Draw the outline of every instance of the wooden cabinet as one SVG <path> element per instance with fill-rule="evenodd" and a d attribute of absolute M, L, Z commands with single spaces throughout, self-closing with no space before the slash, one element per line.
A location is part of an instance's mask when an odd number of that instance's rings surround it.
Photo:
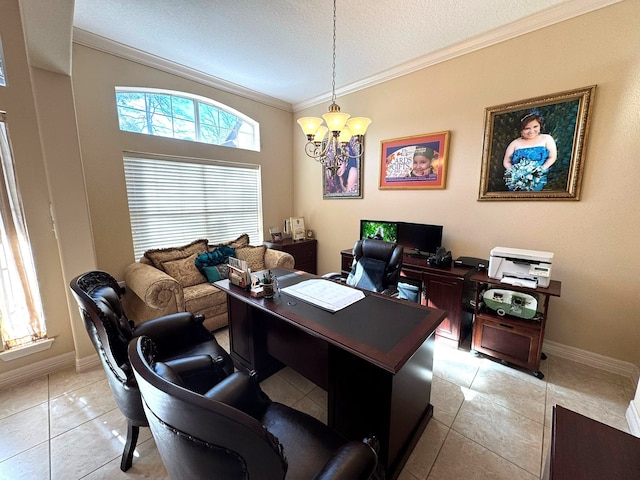
<path fill-rule="evenodd" d="M 472 338 L 472 351 L 479 352 L 519 366 L 532 371 L 534 376 L 541 379 L 544 375 L 539 371 L 540 362 L 543 357 L 542 347 L 550 297 L 555 296 L 559 297 L 561 290 L 561 282 L 552 280 L 548 288 L 529 288 L 503 284 L 497 279 L 491 279 L 484 273 L 479 273 L 472 276 L 471 280 L 476 282 L 475 315 Z M 533 295 L 537 297 L 537 311 L 534 317 L 530 319 L 519 318 L 499 310 L 493 310 L 487 307 L 482 297 L 483 292 L 491 287 Z"/>
<path fill-rule="evenodd" d="M 474 284 L 470 280 L 471 275 L 477 270 L 461 267 L 438 268 L 429 266 L 425 257 L 415 257 L 408 254 L 404 254 L 400 281 L 419 286 L 420 294 L 420 304 L 447 311 L 447 315 L 436 331 L 436 339 L 449 345 L 458 348 L 470 332 L 473 318 L 473 309 L 469 307 L 474 291 Z M 341 273 L 345 278 L 350 272 L 353 260 L 352 250 L 341 250 Z"/>
<path fill-rule="evenodd" d="M 459 348 L 462 342 L 470 332 L 473 318 L 473 314 L 468 308 L 468 303 L 464 299 L 469 296 L 467 292 L 472 291 L 472 286 L 467 278 L 472 270 L 451 268 L 441 271 L 436 271 L 427 270 L 422 273 L 423 303 L 430 307 L 444 310 L 448 312 L 447 316 L 436 330 L 436 338 L 449 342 L 452 346 Z"/>
<path fill-rule="evenodd" d="M 600 480 L 604 479 L 627 480 L 637 480 L 640 476 L 640 439 L 629 434 L 557 405 L 553 409 L 551 444 L 543 476 L 543 480 Z"/>
<path fill-rule="evenodd" d="M 283 240 L 280 242 L 269 242 L 265 241 L 264 244 L 269 248 L 284 251 L 292 255 L 295 260 L 295 268 L 313 274 L 317 274 L 317 239 L 307 239 L 296 241 L 295 242 L 289 238 Z"/>

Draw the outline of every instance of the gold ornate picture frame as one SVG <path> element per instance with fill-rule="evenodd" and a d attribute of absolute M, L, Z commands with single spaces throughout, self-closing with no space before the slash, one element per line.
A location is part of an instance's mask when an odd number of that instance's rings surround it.
<path fill-rule="evenodd" d="M 584 163 L 585 147 L 589 127 L 591 110 L 596 85 L 492 107 L 485 109 L 485 130 L 479 196 L 478 200 L 579 200 Z"/>

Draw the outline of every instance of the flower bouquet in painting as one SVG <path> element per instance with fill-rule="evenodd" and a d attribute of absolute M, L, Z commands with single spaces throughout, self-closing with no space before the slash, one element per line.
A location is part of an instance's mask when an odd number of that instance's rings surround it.
<path fill-rule="evenodd" d="M 504 180 L 506 185 L 510 191 L 540 191 L 547 181 L 546 174 L 546 170 L 536 161 L 522 160 L 504 172 Z"/>

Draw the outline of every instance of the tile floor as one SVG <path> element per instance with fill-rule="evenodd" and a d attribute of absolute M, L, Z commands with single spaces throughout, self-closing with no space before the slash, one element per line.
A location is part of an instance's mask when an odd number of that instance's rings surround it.
<path fill-rule="evenodd" d="M 436 343 L 432 395 L 434 415 L 400 475 L 399 480 L 489 479 L 494 480 L 539 480 L 548 450 L 552 405 L 559 404 L 627 432 L 625 412 L 636 391 L 630 379 L 554 356 L 542 362 L 543 380 L 486 358 L 472 356 L 468 351 L 452 349 Z M 148 429 L 142 428 L 132 468 L 125 474 L 118 469 L 126 431 L 126 423 L 116 406 L 101 368 L 78 374 L 72 369 L 57 372 L 0 391 L 0 479 L 98 480 L 107 479 L 168 478 Z M 298 408 L 326 422 L 327 394 L 291 370 L 285 369 L 262 383 L 263 388 L 273 399 Z M 225 330 L 217 334 L 219 342 L 228 349 L 228 338 Z"/>

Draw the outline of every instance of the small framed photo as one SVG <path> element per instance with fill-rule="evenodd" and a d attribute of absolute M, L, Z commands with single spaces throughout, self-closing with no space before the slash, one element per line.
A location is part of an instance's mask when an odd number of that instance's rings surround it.
<path fill-rule="evenodd" d="M 283 235 L 279 227 L 270 227 L 269 230 L 271 237 L 273 242 L 281 242 L 283 239 Z"/>
<path fill-rule="evenodd" d="M 306 236 L 306 232 L 305 225 L 303 217 L 291 217 L 290 219 L 292 239 L 293 241 L 304 240 Z"/>
<path fill-rule="evenodd" d="M 386 140 L 382 140 L 380 170 L 380 180 L 379 189 L 446 189 L 446 178 L 448 158 L 449 131 L 441 132 Z"/>

